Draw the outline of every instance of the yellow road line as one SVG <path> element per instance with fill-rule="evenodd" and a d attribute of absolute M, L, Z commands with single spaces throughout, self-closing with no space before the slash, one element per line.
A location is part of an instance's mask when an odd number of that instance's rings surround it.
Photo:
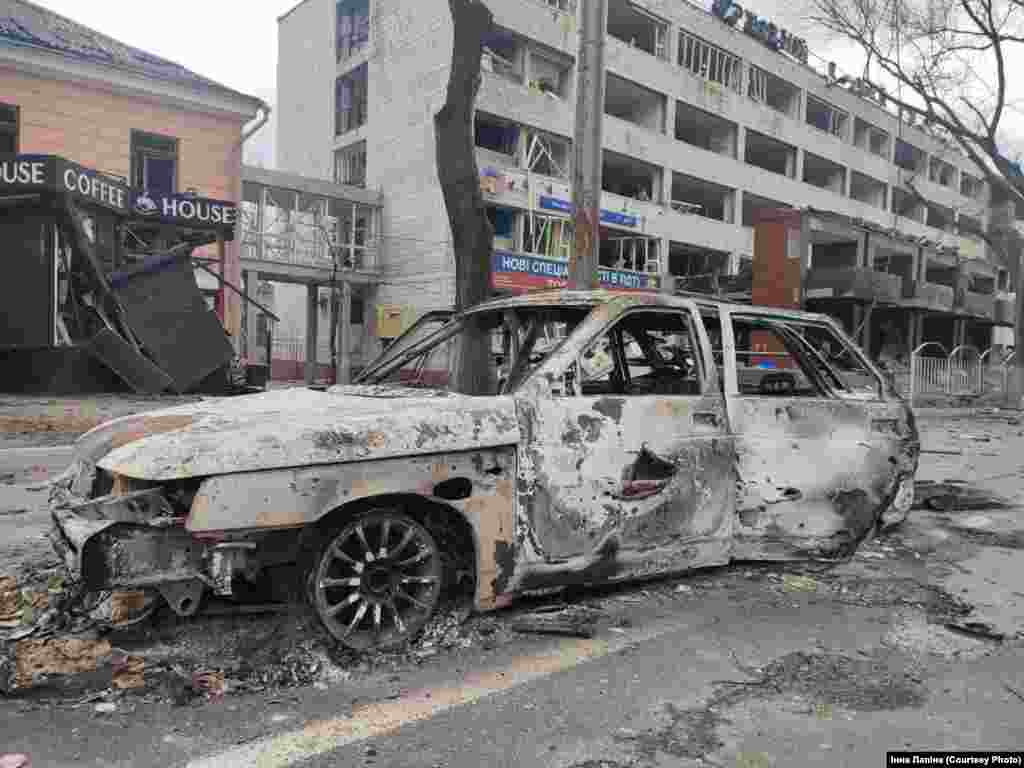
<path fill-rule="evenodd" d="M 445 686 L 411 691 L 397 700 L 380 702 L 356 707 L 350 716 L 308 722 L 302 729 L 266 738 L 190 762 L 186 768 L 283 768 L 353 743 L 390 734 L 408 724 L 428 720 L 455 707 L 474 703 L 491 696 L 619 651 L 636 644 L 682 628 L 678 625 L 609 640 L 564 640 L 555 653 L 519 657 L 501 670 L 467 674 L 458 686 Z"/>

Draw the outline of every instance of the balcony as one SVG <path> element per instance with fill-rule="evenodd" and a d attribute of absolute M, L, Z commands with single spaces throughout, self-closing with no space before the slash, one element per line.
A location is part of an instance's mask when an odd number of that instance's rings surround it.
<path fill-rule="evenodd" d="M 937 312 L 952 312 L 954 305 L 954 288 L 936 283 L 918 281 L 903 281 L 903 306 L 929 310 Z"/>
<path fill-rule="evenodd" d="M 903 278 L 898 275 L 879 272 L 867 268 L 847 267 L 826 267 L 824 268 L 812 268 L 808 274 L 806 287 L 808 298 L 850 298 L 866 302 L 876 300 L 880 303 L 896 304 L 902 300 L 903 292 Z"/>

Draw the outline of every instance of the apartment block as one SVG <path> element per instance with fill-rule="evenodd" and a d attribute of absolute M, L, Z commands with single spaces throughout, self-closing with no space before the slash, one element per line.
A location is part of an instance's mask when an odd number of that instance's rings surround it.
<path fill-rule="evenodd" d="M 1013 311 L 1009 272 L 985 243 L 994 210 L 981 171 L 951 146 L 891 111 L 882 95 L 808 66 L 805 44 L 724 0 L 706 8 L 680 0 L 608 0 L 600 283 L 617 289 L 740 292 L 754 261 L 755 222 L 780 209 L 803 210 L 810 229 L 803 233 L 801 302 L 841 317 L 877 355 L 885 345 L 910 350 L 918 339 L 988 346 L 1011 343 Z M 447 0 L 306 0 L 280 19 L 278 167 L 383 192 L 381 235 L 384 277 L 374 301 L 419 312 L 453 304 L 454 263 L 435 163 L 433 116 L 444 102 L 453 41 Z M 579 26 L 575 0 L 494 0 L 495 31 L 486 44 L 475 128 L 480 181 L 495 231 L 494 281 L 497 292 L 559 284 L 573 246 L 571 192 Z"/>

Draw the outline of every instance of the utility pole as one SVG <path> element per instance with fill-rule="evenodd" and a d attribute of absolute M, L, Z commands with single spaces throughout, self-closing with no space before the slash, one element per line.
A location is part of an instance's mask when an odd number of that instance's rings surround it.
<path fill-rule="evenodd" d="M 605 96 L 605 42 L 608 0 L 580 0 L 580 41 L 577 62 L 577 100 L 575 116 L 573 180 L 574 232 L 574 251 L 569 270 L 569 284 L 571 288 L 587 290 L 597 287 L 600 226 L 600 205 L 602 182 L 603 117 Z"/>

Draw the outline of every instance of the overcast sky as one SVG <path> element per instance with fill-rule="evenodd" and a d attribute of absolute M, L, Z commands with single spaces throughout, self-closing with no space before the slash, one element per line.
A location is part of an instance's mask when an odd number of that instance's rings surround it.
<path fill-rule="evenodd" d="M 299 0 L 176 0 L 171 4 L 154 5 L 128 0 L 34 0 L 40 4 L 126 43 L 169 59 L 233 88 L 274 103 L 277 51 L 277 18 L 298 4 Z M 822 57 L 837 61 L 840 70 L 859 74 L 859 56 L 852 46 L 825 40 L 806 20 L 807 0 L 750 0 L 744 7 L 807 39 L 812 56 L 810 64 L 823 69 Z M 273 166 L 273 133 L 272 124 L 254 139 L 247 153 L 247 161 Z M 710 9 L 711 0 L 704 4 Z"/>

